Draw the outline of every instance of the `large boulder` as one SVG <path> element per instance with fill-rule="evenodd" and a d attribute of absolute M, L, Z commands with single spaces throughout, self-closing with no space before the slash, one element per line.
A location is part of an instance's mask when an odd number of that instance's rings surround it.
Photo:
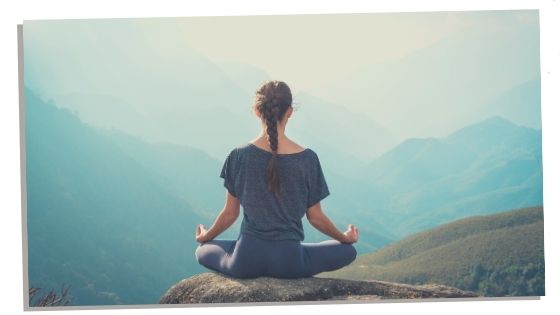
<path fill-rule="evenodd" d="M 200 274 L 181 281 L 171 287 L 160 300 L 160 304 L 222 303 L 243 302 L 273 302 L 296 301 L 343 300 L 411 299 L 416 298 L 444 298 L 477 297 L 474 293 L 460 290 L 452 287 L 434 284 L 418 286 L 379 281 L 359 281 L 316 277 L 293 279 L 282 279 L 263 277 L 252 279 L 239 279 L 212 272 Z"/>

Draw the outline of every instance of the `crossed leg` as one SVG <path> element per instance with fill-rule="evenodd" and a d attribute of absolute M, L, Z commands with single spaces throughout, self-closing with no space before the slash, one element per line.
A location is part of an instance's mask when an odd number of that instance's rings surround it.
<path fill-rule="evenodd" d="M 355 260 L 357 253 L 353 245 L 349 244 L 341 243 L 335 240 L 329 240 L 317 243 L 302 243 L 303 251 L 307 259 L 309 274 L 308 276 L 312 276 L 322 272 L 337 270 L 349 264 Z"/>
<path fill-rule="evenodd" d="M 245 246 L 240 246 L 239 240 L 214 240 L 200 244 L 195 253 L 198 263 L 212 270 L 231 276 L 241 278 L 251 278 L 263 275 L 265 270 L 277 277 L 285 278 L 310 277 L 322 272 L 340 269 L 355 260 L 357 254 L 353 245 L 341 243 L 335 240 L 329 240 L 317 243 L 301 243 L 302 260 L 298 264 L 297 254 L 291 246 L 281 246 L 278 250 L 274 249 L 270 252 L 271 260 L 266 261 L 262 255 L 264 249 L 259 247 L 260 245 L 245 242 Z"/>
<path fill-rule="evenodd" d="M 196 249 L 195 253 L 198 263 L 210 269 L 233 277 L 242 278 L 251 278 L 260 276 L 264 266 L 257 255 L 258 251 L 250 244 L 241 245 L 240 239 L 236 240 L 214 240 L 203 243 Z"/>
<path fill-rule="evenodd" d="M 236 245 L 236 240 L 212 240 L 199 245 L 196 250 L 195 253 L 198 263 L 208 268 L 218 272 L 227 273 L 228 259 Z"/>

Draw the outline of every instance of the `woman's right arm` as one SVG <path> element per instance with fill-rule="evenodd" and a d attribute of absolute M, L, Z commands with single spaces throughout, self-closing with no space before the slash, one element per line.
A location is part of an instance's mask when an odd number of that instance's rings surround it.
<path fill-rule="evenodd" d="M 310 224 L 323 233 L 338 241 L 342 243 L 353 243 L 357 242 L 358 238 L 358 230 L 354 225 L 349 225 L 348 230 L 343 233 L 338 230 L 327 216 L 323 212 L 321 206 L 319 202 L 307 209 L 306 216 L 308 220 L 309 220 Z"/>
<path fill-rule="evenodd" d="M 207 230 L 200 224 L 196 226 L 196 230 L 195 235 L 196 241 L 202 243 L 213 239 L 224 231 L 228 228 L 235 222 L 238 217 L 240 213 L 240 203 L 238 199 L 226 190 L 226 201 L 224 207 L 221 212 L 217 216 L 212 226 Z"/>

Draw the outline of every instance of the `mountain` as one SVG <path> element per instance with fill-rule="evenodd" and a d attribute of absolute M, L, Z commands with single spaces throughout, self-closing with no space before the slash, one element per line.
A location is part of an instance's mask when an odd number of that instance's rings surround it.
<path fill-rule="evenodd" d="M 517 125 L 505 119 L 496 116 L 465 127 L 444 138 L 408 139 L 370 163 L 362 172 L 369 182 L 371 193 L 369 203 L 375 205 L 371 215 L 384 225 L 392 227 L 392 231 L 397 235 L 404 236 L 454 220 L 468 216 L 542 204 L 542 131 Z"/>
<path fill-rule="evenodd" d="M 514 86 L 508 90 L 498 95 L 483 105 L 469 117 L 472 120 L 479 120 L 481 116 L 484 118 L 499 115 L 520 125 L 536 129 L 541 129 L 542 124 L 541 119 L 541 83 L 540 76 L 526 81 Z"/>
<path fill-rule="evenodd" d="M 219 174 L 223 161 L 218 161 L 201 150 L 182 145 L 161 142 L 155 143 L 150 143 L 117 129 L 112 128 L 108 130 L 100 130 L 107 140 L 117 146 L 145 168 L 156 175 L 155 179 L 159 186 L 166 188 L 173 195 L 190 203 L 193 210 L 201 216 L 208 216 L 211 208 L 216 210 L 223 205 L 224 191 Z"/>
<path fill-rule="evenodd" d="M 542 207 L 534 207 L 513 210 L 493 215 L 471 217 L 446 224 L 430 230 L 415 234 L 372 253 L 358 256 L 355 262 L 340 270 L 321 274 L 321 276 L 363 280 L 370 279 L 401 282 L 413 284 L 438 283 L 454 286 L 460 289 L 470 290 L 486 296 L 527 295 L 544 295 L 544 236 L 543 211 Z"/>
<path fill-rule="evenodd" d="M 63 284 L 71 286 L 72 305 L 157 303 L 160 292 L 185 275 L 197 273 L 205 269 L 198 265 L 193 257 L 197 245 L 192 236 L 195 224 L 204 220 L 194 211 L 188 201 L 177 197 L 159 184 L 161 179 L 135 158 L 107 139 L 103 134 L 88 126 L 67 110 L 45 102 L 32 91 L 25 88 L 25 136 L 26 158 L 28 274 L 30 286 L 57 289 Z"/>

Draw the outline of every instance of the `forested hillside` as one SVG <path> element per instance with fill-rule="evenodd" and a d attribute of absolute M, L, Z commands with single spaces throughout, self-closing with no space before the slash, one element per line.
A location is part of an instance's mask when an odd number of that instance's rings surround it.
<path fill-rule="evenodd" d="M 354 279 L 371 279 L 409 283 L 413 284 L 434 283 L 445 284 L 472 291 L 488 296 L 525 295 L 544 295 L 544 265 L 543 212 L 542 206 L 515 210 L 489 216 L 476 216 L 460 220 L 414 235 L 369 254 L 360 255 L 354 263 L 338 271 L 320 274 L 321 276 Z"/>

